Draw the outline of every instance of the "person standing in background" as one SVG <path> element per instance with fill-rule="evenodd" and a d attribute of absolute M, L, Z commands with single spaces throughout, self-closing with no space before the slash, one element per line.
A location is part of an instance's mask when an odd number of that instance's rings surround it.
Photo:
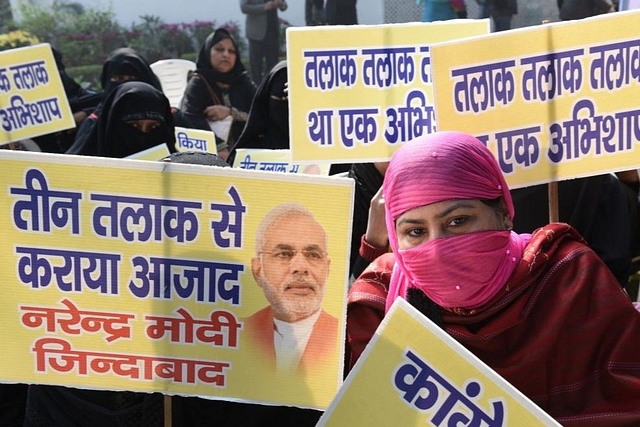
<path fill-rule="evenodd" d="M 481 7 L 481 13 L 480 18 L 492 18 L 493 22 L 493 32 L 503 31 L 511 29 L 511 24 L 512 16 L 518 13 L 518 7 L 517 0 L 475 0 Z"/>
<path fill-rule="evenodd" d="M 326 23 L 324 7 L 324 0 L 306 0 L 305 5 L 305 22 L 307 26 L 314 26 L 327 24 Z"/>
<path fill-rule="evenodd" d="M 289 132 L 289 116 L 287 83 L 288 79 L 287 72 L 287 60 L 277 63 L 263 79 L 253 99 L 247 120 L 243 130 L 233 147 L 230 147 L 230 155 L 231 163 L 235 155 L 235 150 L 239 148 L 276 149 L 290 149 Z"/>
<path fill-rule="evenodd" d="M 559 17 L 562 21 L 580 19 L 601 14 L 615 12 L 615 7 L 610 0 L 557 0 L 557 3 L 559 11 Z"/>
<path fill-rule="evenodd" d="M 279 60 L 280 40 L 280 26 L 278 18 L 278 10 L 285 11 L 288 6 L 285 0 L 240 0 L 241 11 L 246 15 L 245 28 L 245 34 L 249 42 L 250 73 L 253 81 L 257 86 L 262 80 L 263 74 L 269 71 L 276 65 Z"/>
<path fill-rule="evenodd" d="M 436 21 L 456 19 L 459 17 L 454 10 L 450 0 L 417 0 L 416 4 L 423 7 L 423 15 L 422 22 L 432 22 Z"/>
<path fill-rule="evenodd" d="M 356 3 L 357 5 L 357 0 L 324 0 L 324 12 L 327 25 L 356 25 L 358 24 Z M 331 164 L 330 168 L 329 175 L 334 175 L 348 172 L 352 164 L 337 164 Z"/>
<path fill-rule="evenodd" d="M 356 3 L 357 5 L 357 0 L 325 0 L 325 12 L 327 25 L 358 25 Z"/>
<path fill-rule="evenodd" d="M 217 143 L 217 153 L 226 160 L 228 155 L 228 149 L 241 134 L 246 122 L 251 104 L 256 92 L 256 87 L 242 63 L 238 45 L 229 32 L 223 28 L 218 28 L 207 37 L 199 52 L 196 62 L 196 70 L 191 76 L 185 90 L 182 102 L 182 110 L 186 118 L 195 128 L 217 132 L 223 143 Z M 230 130 L 224 128 L 223 124 L 231 118 Z"/>

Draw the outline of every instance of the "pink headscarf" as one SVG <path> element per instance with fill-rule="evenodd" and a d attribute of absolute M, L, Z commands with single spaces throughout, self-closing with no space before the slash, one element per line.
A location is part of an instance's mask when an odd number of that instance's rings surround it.
<path fill-rule="evenodd" d="M 396 265 L 392 275 L 386 307 L 387 311 L 397 296 L 405 297 L 408 287 L 421 288 L 421 284 L 407 267 L 403 259 L 403 251 L 399 251 L 395 223 L 397 218 L 408 210 L 447 200 L 479 199 L 492 200 L 502 196 L 511 220 L 514 216 L 514 207 L 508 187 L 501 171 L 493 155 L 477 138 L 465 133 L 449 131 L 426 135 L 406 143 L 394 154 L 385 175 L 383 186 L 386 214 L 386 222 L 391 247 L 396 257 Z M 487 267 L 497 271 L 486 272 L 498 286 L 503 286 L 518 262 L 512 262 L 512 266 L 502 266 L 496 267 L 496 263 L 486 263 Z M 506 240 L 507 254 L 511 249 L 512 259 L 519 261 L 528 238 L 520 239 L 516 233 L 512 233 Z M 457 258 L 465 257 L 465 253 L 458 253 Z M 465 280 L 468 278 L 461 276 L 455 279 Z"/>

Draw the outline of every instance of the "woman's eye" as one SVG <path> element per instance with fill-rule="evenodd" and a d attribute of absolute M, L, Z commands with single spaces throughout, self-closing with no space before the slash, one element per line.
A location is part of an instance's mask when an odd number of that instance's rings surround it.
<path fill-rule="evenodd" d="M 453 218 L 449 223 L 449 225 L 455 226 L 459 226 L 464 224 L 467 220 L 467 217 L 455 217 L 457 218 Z"/>
<path fill-rule="evenodd" d="M 410 237 L 419 237 L 423 235 L 424 235 L 425 231 L 422 229 L 409 229 L 406 234 Z"/>

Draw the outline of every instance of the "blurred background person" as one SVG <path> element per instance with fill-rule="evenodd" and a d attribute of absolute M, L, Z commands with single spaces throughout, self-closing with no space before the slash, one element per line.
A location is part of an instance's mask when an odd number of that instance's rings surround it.
<path fill-rule="evenodd" d="M 517 14 L 518 10 L 517 0 L 476 0 L 481 9 L 480 18 L 491 18 L 493 22 L 493 32 L 503 31 L 511 29 L 511 22 L 513 15 Z"/>
<path fill-rule="evenodd" d="M 74 137 L 73 144 L 67 148 L 67 152 L 72 149 L 73 145 L 77 147 L 78 141 L 82 141 L 88 138 L 92 138 L 95 133 L 95 125 L 102 110 L 104 102 L 111 92 L 122 83 L 129 81 L 141 81 L 151 85 L 158 90 L 162 91 L 161 83 L 157 77 L 153 72 L 148 61 L 134 49 L 128 48 L 120 48 L 113 50 L 103 65 L 100 80 L 102 91 L 98 93 L 99 99 L 96 105 L 88 106 L 82 110 L 83 115 L 78 117 L 78 127 Z M 76 154 L 73 151 L 69 154 Z"/>
<path fill-rule="evenodd" d="M 253 99 L 247 121 L 242 133 L 231 149 L 231 160 L 235 153 L 235 149 L 242 148 L 271 149 L 290 149 L 288 117 L 289 113 L 287 87 L 287 61 L 281 61 L 267 74 L 261 83 Z"/>
<path fill-rule="evenodd" d="M 326 0 L 325 5 L 325 15 L 327 24 L 332 25 L 357 25 L 358 23 L 356 4 L 358 0 Z"/>
<path fill-rule="evenodd" d="M 423 6 L 423 11 L 422 22 L 430 22 L 455 19 L 458 17 L 453 8 L 450 0 L 416 0 L 416 4 Z"/>
<path fill-rule="evenodd" d="M 42 152 L 63 153 L 73 144 L 75 137 L 78 128 L 87 117 L 87 111 L 92 111 L 100 102 L 102 98 L 102 94 L 89 91 L 85 89 L 74 80 L 66 71 L 62 53 L 57 48 L 51 47 L 57 69 L 59 73 L 63 88 L 71 109 L 76 127 L 69 129 L 34 137 L 32 139 Z"/>
<path fill-rule="evenodd" d="M 373 163 L 353 163 L 347 175 L 355 181 L 354 200 L 351 241 L 349 274 L 353 278 L 357 278 L 372 261 L 382 253 L 386 252 L 388 248 L 388 239 L 384 217 L 384 202 L 381 195 L 381 189 L 388 162 L 377 162 Z M 360 248 L 368 253 L 359 256 Z M 371 216 L 370 213 L 372 209 L 377 210 Z"/>
<path fill-rule="evenodd" d="M 324 0 L 305 0 L 305 22 L 307 26 L 313 26 L 322 25 L 326 24 L 326 20 L 324 8 Z"/>
<path fill-rule="evenodd" d="M 102 89 L 102 100 L 106 99 L 113 90 L 119 85 L 127 81 L 141 81 L 149 84 L 162 92 L 162 87 L 160 81 L 153 72 L 147 59 L 135 50 L 127 47 L 123 47 L 113 50 L 104 63 L 100 77 L 100 81 Z M 99 107 L 97 112 L 99 113 Z"/>
<path fill-rule="evenodd" d="M 609 268 L 622 286 L 626 285 L 630 276 L 635 227 L 635 218 L 630 215 L 636 207 L 630 204 L 623 184 L 612 174 L 605 174 L 558 182 L 558 219 L 573 226 L 587 242 L 589 246 Z M 548 212 L 549 200 L 547 183 L 511 190 L 514 205 L 518 215 L 514 220 L 514 231 L 521 233 L 530 233 L 548 223 Z"/>
<path fill-rule="evenodd" d="M 557 3 L 559 11 L 559 17 L 562 21 L 580 19 L 606 13 L 611 13 L 616 11 L 614 4 L 609 0 L 557 0 Z"/>
<path fill-rule="evenodd" d="M 233 145 L 242 132 L 246 123 L 253 98 L 256 92 L 256 88 L 240 59 L 240 52 L 237 44 L 227 30 L 219 28 L 208 36 L 200 50 L 196 62 L 197 69 L 192 75 L 185 90 L 181 109 L 194 128 L 206 130 L 213 130 L 214 122 L 226 121 L 230 123 L 227 135 L 217 135 L 224 141 L 218 141 L 217 146 L 218 154 L 226 160 L 228 156 L 228 147 Z"/>
<path fill-rule="evenodd" d="M 254 83 L 258 84 L 262 81 L 263 73 L 267 72 L 279 61 L 280 47 L 280 24 L 277 10 L 284 11 L 289 7 L 285 0 L 240 0 L 240 6 L 242 13 L 246 14 L 245 27 L 245 35 L 249 42 L 249 53 L 251 73 L 251 77 Z"/>

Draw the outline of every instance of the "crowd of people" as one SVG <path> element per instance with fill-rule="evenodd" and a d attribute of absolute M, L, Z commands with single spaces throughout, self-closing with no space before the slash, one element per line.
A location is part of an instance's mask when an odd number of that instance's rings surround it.
<path fill-rule="evenodd" d="M 476 137 L 460 132 L 438 132 L 404 143 L 389 162 L 348 164 L 348 176 L 356 182 L 349 270 L 351 278 L 347 304 L 345 376 L 350 372 L 396 297 L 405 299 L 565 426 L 627 426 L 640 424 L 640 349 L 640 314 L 625 291 L 638 245 L 636 221 L 638 173 L 596 176 L 560 183 L 560 222 L 547 224 L 546 186 L 537 186 L 510 191 L 492 154 Z M 227 30 L 219 29 L 209 35 L 200 50 L 180 107 L 172 109 L 146 59 L 130 48 L 116 49 L 103 65 L 100 94 L 89 93 L 66 78 L 61 53 L 53 51 L 77 125 L 77 131 L 45 136 L 36 141 L 44 152 L 122 158 L 164 143 L 171 155 L 163 161 L 229 167 L 237 148 L 289 149 L 287 63 L 273 54 L 273 15 L 287 7 L 285 0 L 241 0 L 242 11 L 258 23 L 247 28 L 252 69 L 249 73 L 242 63 L 238 44 Z M 324 229 L 303 206 L 292 205 L 273 210 L 259 228 L 251 271 L 270 305 L 246 319 L 247 328 L 274 354 L 291 346 L 277 331 L 291 329 L 319 352 L 326 349 L 313 333 L 314 327 L 337 328 L 338 321 L 323 310 L 321 303 L 329 264 Z M 164 415 L 162 394 L 115 391 L 91 391 L 57 386 L 0 384 L 0 426 L 48 427 L 77 425 L 161 427 Z M 314 426 L 321 412 L 293 407 L 254 405 L 189 397 L 174 397 L 172 418 L 175 426 Z M 224 137 L 216 135 L 218 155 L 176 152 L 174 126 L 214 131 L 225 121 L 230 124 Z M 303 304 L 287 301 L 269 262 L 313 277 L 313 298 Z M 457 18 L 449 1 L 424 0 L 425 20 Z M 498 9 L 503 6 L 518 11 L 515 2 L 485 0 L 483 13 L 495 19 L 496 31 L 509 29 L 499 19 Z M 308 0 L 308 19 L 315 25 L 325 24 L 330 3 Z M 304 369 L 308 351 L 301 347 L 293 360 L 277 361 L 281 370 Z M 602 0 L 601 13 L 612 11 L 606 0 Z M 561 15 L 570 6 L 559 0 Z M 358 23 L 354 14 L 347 23 Z"/>
<path fill-rule="evenodd" d="M 560 21 L 580 19 L 601 14 L 614 12 L 618 10 L 619 0 L 557 0 L 557 4 Z M 490 18 L 493 32 L 505 31 L 511 29 L 513 16 L 518 14 L 518 0 L 475 0 L 480 9 L 478 18 Z M 422 18 L 423 22 L 441 21 L 468 17 L 466 1 L 462 0 L 416 0 L 417 4 L 422 7 Z"/>

